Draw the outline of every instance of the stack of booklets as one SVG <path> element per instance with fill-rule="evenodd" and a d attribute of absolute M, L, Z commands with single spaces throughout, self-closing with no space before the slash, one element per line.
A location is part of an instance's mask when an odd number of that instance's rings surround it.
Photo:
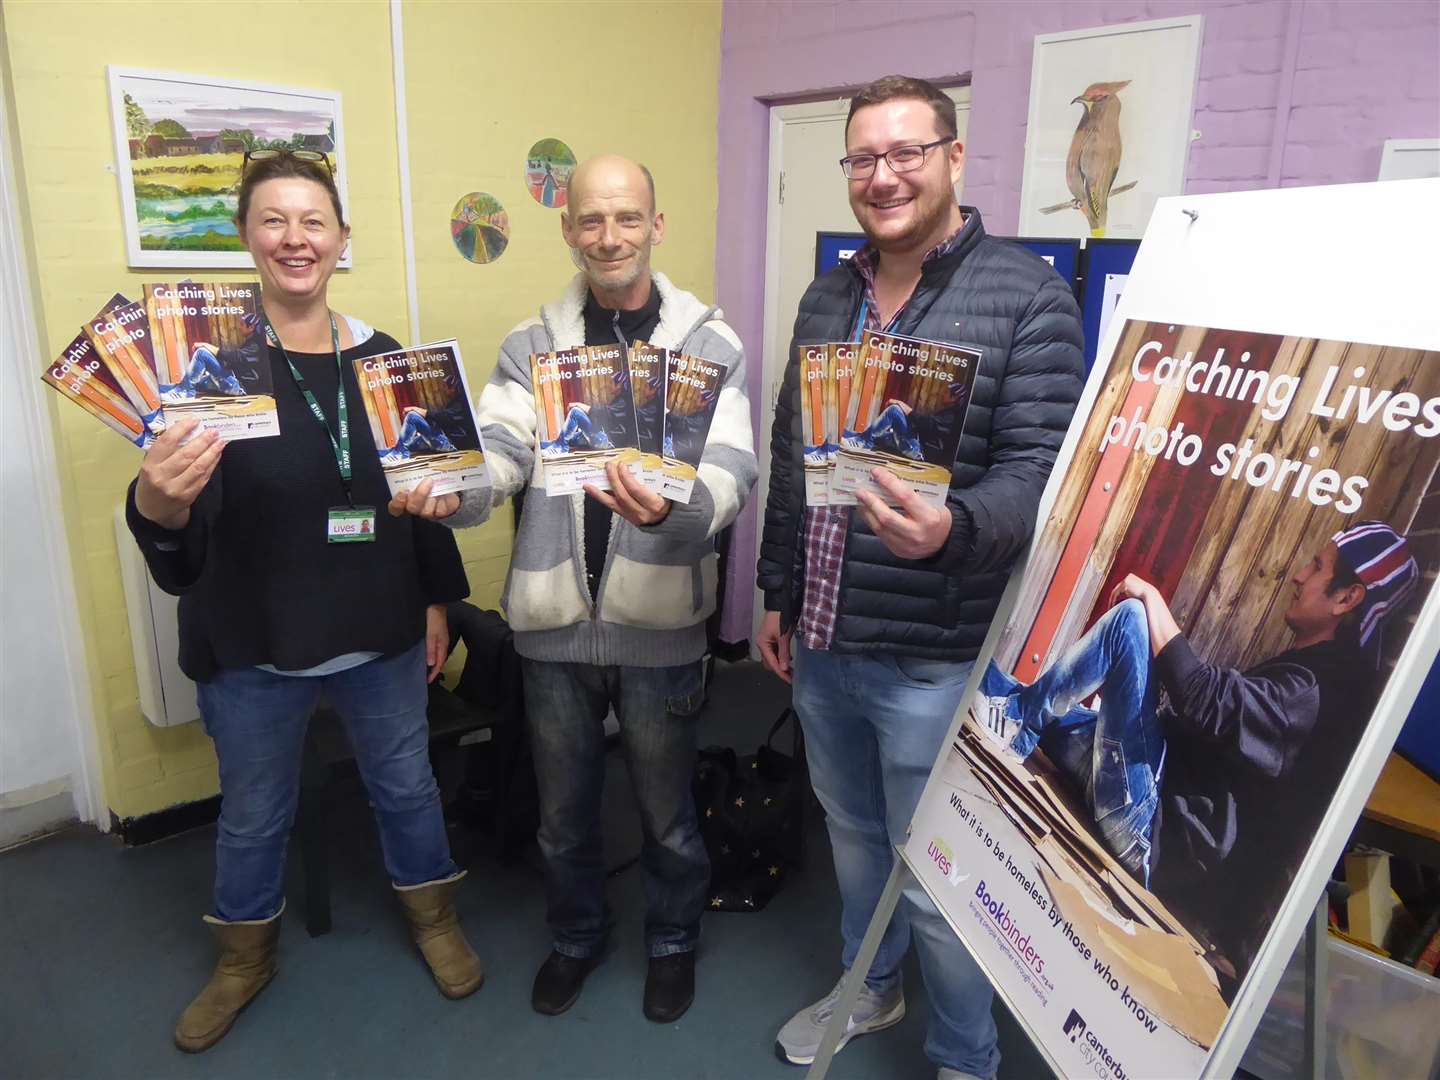
<path fill-rule="evenodd" d="M 279 429 L 261 313 L 259 285 L 251 282 L 183 283 L 146 283 L 139 301 L 115 294 L 42 373 L 42 380 L 137 446 L 146 447 L 167 424 L 186 419 L 197 419 L 200 430 L 216 429 L 227 440 L 278 435 Z"/>
<path fill-rule="evenodd" d="M 980 352 L 964 347 L 866 330 L 859 343 L 823 343 L 797 346 L 806 494 L 808 505 L 855 505 L 857 491 L 869 491 L 893 504 L 897 501 L 873 481 L 871 473 L 877 466 L 888 469 L 926 502 L 938 506 L 945 502 L 980 360 Z"/>
<path fill-rule="evenodd" d="M 636 341 L 629 349 L 619 344 L 587 346 L 530 356 L 537 421 L 537 438 L 546 494 L 573 494 L 588 485 L 609 489 L 606 465 L 614 461 L 627 467 L 645 486 L 675 501 L 688 503 L 729 366 Z"/>
<path fill-rule="evenodd" d="M 141 301 L 114 294 L 42 374 L 43 381 L 137 446 L 147 447 L 167 425 L 194 418 L 200 430 L 217 430 L 226 441 L 280 435 L 259 284 L 252 282 L 185 282 L 144 284 Z M 430 478 L 434 495 L 489 485 L 483 445 L 473 413 L 458 344 L 453 340 L 352 360 L 364 407 L 391 494 L 399 494 Z"/>

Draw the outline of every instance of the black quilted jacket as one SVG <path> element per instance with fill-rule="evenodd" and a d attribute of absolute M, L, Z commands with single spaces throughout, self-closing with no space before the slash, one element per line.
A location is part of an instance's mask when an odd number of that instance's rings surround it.
<path fill-rule="evenodd" d="M 1019 246 L 986 235 L 978 210 L 965 206 L 966 222 L 955 250 L 929 263 L 892 332 L 977 348 L 983 355 L 953 471 L 948 501 L 954 520 L 948 545 L 928 560 L 896 558 L 852 511 L 846 546 L 833 648 L 837 652 L 877 651 L 961 662 L 976 657 L 1015 560 L 1033 534 L 1039 498 L 1075 408 L 1083 380 L 1082 331 L 1078 309 L 1069 287 L 1046 262 Z M 814 281 L 802 297 L 772 432 L 769 497 L 757 574 L 769 610 L 780 611 L 782 627 L 790 629 L 799 613 L 803 587 L 804 478 L 796 345 L 848 340 L 863 296 L 863 279 L 848 261 Z"/>

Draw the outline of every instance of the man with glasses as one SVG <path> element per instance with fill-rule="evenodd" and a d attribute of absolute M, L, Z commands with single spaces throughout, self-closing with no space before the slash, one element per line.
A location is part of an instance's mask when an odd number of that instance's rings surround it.
<path fill-rule="evenodd" d="M 853 212 L 868 240 L 852 259 L 814 281 L 801 301 L 771 441 L 772 467 L 758 575 L 768 608 L 758 642 L 766 666 L 790 683 L 805 734 L 812 782 L 826 811 L 842 904 L 842 963 L 847 969 L 857 954 L 932 766 L 950 726 L 1013 563 L 1033 534 L 1039 498 L 1083 384 L 1082 334 L 1078 310 L 1067 285 L 1041 258 L 986 234 L 977 209 L 958 206 L 953 192 L 965 163 L 952 100 L 926 81 L 891 75 L 862 89 L 851 102 L 842 167 Z M 926 505 L 885 468 L 873 475 L 898 506 L 861 491 L 857 508 L 805 505 L 797 346 L 857 339 L 864 328 L 969 347 L 982 357 L 945 507 Z M 925 1050 L 944 1080 L 994 1077 L 999 1061 L 988 982 L 918 885 L 911 885 L 891 920 L 846 1031 L 845 1040 L 898 1023 L 905 1011 L 899 964 L 914 936 L 932 1010 Z M 812 1062 L 839 994 L 839 982 L 830 993 L 791 1018 L 778 1033 L 777 1054 L 795 1065 Z"/>

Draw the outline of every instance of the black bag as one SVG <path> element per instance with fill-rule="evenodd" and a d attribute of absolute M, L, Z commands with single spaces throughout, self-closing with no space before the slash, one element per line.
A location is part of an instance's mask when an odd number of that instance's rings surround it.
<path fill-rule="evenodd" d="M 708 910 L 755 911 L 762 909 L 777 891 L 788 868 L 798 868 L 803 858 L 804 808 L 809 789 L 800 725 L 793 709 L 787 708 L 772 726 L 766 741 L 754 755 L 738 758 L 733 748 L 709 747 L 700 750 L 693 785 L 700 830 L 711 862 L 711 882 L 707 899 Z M 771 747 L 776 735 L 787 722 L 794 723 L 790 755 Z"/>

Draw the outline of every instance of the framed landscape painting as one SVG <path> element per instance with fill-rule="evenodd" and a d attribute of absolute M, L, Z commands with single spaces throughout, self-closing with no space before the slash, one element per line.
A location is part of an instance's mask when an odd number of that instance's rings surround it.
<path fill-rule="evenodd" d="M 109 66 L 108 71 L 116 157 L 129 266 L 136 267 L 236 268 L 253 266 L 233 222 L 245 151 L 266 148 L 324 152 L 333 169 L 342 204 L 348 207 L 341 101 L 339 92 L 280 87 L 233 80 Z M 348 244 L 338 265 L 349 268 L 352 256 Z"/>

